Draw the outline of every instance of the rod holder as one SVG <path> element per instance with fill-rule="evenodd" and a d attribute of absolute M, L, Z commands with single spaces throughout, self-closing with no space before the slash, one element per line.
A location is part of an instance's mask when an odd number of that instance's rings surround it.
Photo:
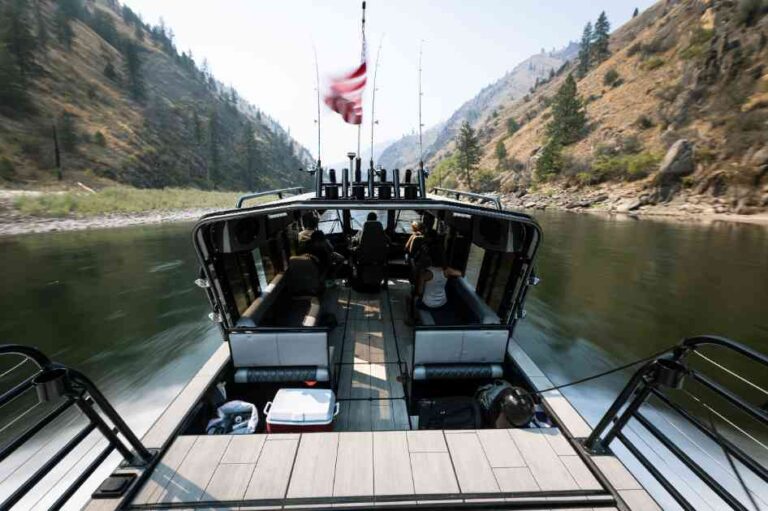
<path fill-rule="evenodd" d="M 33 382 L 39 402 L 49 402 L 54 401 L 67 394 L 68 389 L 67 380 L 67 370 L 63 368 L 55 368 L 43 371 L 34 378 Z"/>
<path fill-rule="evenodd" d="M 348 198 L 349 188 L 349 169 L 345 168 L 342 171 L 342 196 L 344 199 Z"/>
<path fill-rule="evenodd" d="M 400 188 L 399 173 L 399 169 L 394 169 L 393 172 L 393 183 L 394 195 L 395 199 L 400 199 Z"/>
<path fill-rule="evenodd" d="M 656 360 L 655 370 L 652 376 L 653 382 L 658 385 L 676 389 L 682 389 L 685 377 L 688 371 L 686 367 L 681 363 L 675 360 L 665 358 Z"/>

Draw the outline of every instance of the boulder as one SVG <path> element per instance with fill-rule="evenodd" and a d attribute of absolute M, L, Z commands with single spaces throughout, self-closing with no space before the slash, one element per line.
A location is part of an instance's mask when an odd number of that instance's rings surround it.
<path fill-rule="evenodd" d="M 671 180 L 676 181 L 680 178 L 689 175 L 693 173 L 695 169 L 694 160 L 694 144 L 685 139 L 678 139 L 670 148 L 662 161 L 658 172 L 658 176 L 662 182 Z"/>
<path fill-rule="evenodd" d="M 622 200 L 616 207 L 614 211 L 621 213 L 627 213 L 635 210 L 642 206 L 642 202 L 640 199 L 632 198 Z"/>

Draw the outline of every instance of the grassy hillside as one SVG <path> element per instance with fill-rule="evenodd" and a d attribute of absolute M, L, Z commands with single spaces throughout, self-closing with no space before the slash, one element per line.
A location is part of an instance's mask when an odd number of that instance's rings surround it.
<path fill-rule="evenodd" d="M 593 64 L 584 76 L 578 76 L 576 58 L 551 78 L 517 101 L 511 102 L 497 111 L 497 117 L 478 126 L 486 136 L 480 138 L 483 156 L 477 172 L 491 174 L 489 189 L 520 195 L 553 186 L 570 194 L 619 186 L 649 201 L 666 201 L 678 194 L 716 198 L 732 211 L 751 212 L 768 207 L 768 15 L 768 2 L 761 0 L 699 1 L 661 1 L 611 33 L 608 58 Z M 577 78 L 577 92 L 586 113 L 587 125 L 576 141 L 562 146 L 562 166 L 546 177 L 536 171 L 553 114 L 552 100 L 571 72 Z M 694 163 L 690 172 L 667 179 L 658 172 L 666 152 L 680 139 L 692 143 Z M 433 168 L 441 162 L 458 186 L 464 184 L 456 171 L 452 175 L 444 157 L 452 152 L 450 144 L 431 161 Z M 505 128 L 511 118 L 521 128 L 511 134 Z M 505 159 L 498 158 L 498 145 L 503 144 Z"/>
<path fill-rule="evenodd" d="M 296 171 L 310 160 L 309 154 L 274 121 L 238 97 L 237 92 L 218 83 L 204 65 L 198 65 L 190 54 L 177 52 L 170 28 L 147 25 L 138 15 L 115 0 L 0 0 L 0 85 L 0 186 L 33 187 L 57 181 L 54 133 L 55 126 L 64 183 L 80 181 L 92 186 L 118 182 L 140 187 L 193 187 L 205 189 L 259 189 L 302 183 L 307 175 Z"/>

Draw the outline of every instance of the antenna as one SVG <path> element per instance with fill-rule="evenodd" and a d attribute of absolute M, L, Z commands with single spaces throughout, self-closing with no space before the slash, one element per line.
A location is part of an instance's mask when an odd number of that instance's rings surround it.
<path fill-rule="evenodd" d="M 367 58 L 365 30 L 365 25 L 366 3 L 364 0 L 362 3 L 362 21 L 361 28 L 362 38 L 362 42 L 361 61 L 366 63 Z M 362 123 L 358 124 L 357 143 L 357 161 L 360 162 L 361 144 L 361 131 Z"/>
<path fill-rule="evenodd" d="M 370 168 L 374 169 L 374 127 L 377 122 L 375 118 L 375 112 L 376 82 L 377 72 L 378 72 L 381 48 L 383 41 L 383 35 L 382 35 L 377 52 L 376 64 L 374 70 L 372 94 L 371 105 L 371 143 L 370 164 Z"/>
<path fill-rule="evenodd" d="M 321 113 L 320 84 L 319 81 L 319 68 L 316 47 L 313 43 L 313 48 L 315 61 L 316 75 L 316 85 L 317 107 L 317 117 L 316 121 L 317 125 L 317 162 L 318 170 L 321 166 L 321 119 L 320 121 Z"/>

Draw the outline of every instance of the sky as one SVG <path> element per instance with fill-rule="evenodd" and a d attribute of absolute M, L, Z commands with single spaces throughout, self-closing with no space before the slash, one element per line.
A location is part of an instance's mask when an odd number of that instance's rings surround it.
<path fill-rule="evenodd" d="M 395 140 L 418 129 L 418 66 L 420 45 L 422 49 L 422 116 L 425 129 L 449 117 L 458 107 L 530 55 L 559 48 L 580 38 L 584 25 L 605 9 L 613 30 L 629 19 L 636 6 L 642 10 L 654 3 L 649 0 L 474 0 L 368 0 L 366 27 L 368 46 L 369 80 L 364 101 L 362 152 L 367 154 L 371 141 L 371 92 L 377 57 L 379 63 L 376 81 L 375 144 Z M 124 0 L 148 22 L 156 25 L 161 17 L 173 31 L 179 51 L 191 50 L 198 64 L 205 59 L 217 80 L 234 87 L 242 97 L 279 121 L 302 144 L 317 157 L 317 102 L 314 52 L 316 48 L 322 91 L 329 78 L 353 69 L 360 63 L 360 0 L 216 0 Z M 339 115 L 322 105 L 320 119 L 322 134 L 321 155 L 324 162 L 344 162 L 347 151 L 357 151 L 357 127 L 343 123 Z"/>

